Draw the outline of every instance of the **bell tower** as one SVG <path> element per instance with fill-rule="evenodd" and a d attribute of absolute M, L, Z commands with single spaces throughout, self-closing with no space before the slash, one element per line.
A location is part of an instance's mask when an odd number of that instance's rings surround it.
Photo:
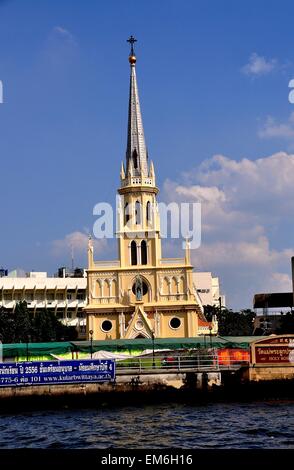
<path fill-rule="evenodd" d="M 156 196 L 158 192 L 155 181 L 155 175 L 153 162 L 149 162 L 144 133 L 136 75 L 136 57 L 134 49 L 135 38 L 131 36 L 128 40 L 131 46 L 129 58 L 130 68 L 130 80 L 126 160 L 121 166 L 120 178 L 121 185 L 118 191 L 120 198 L 118 210 L 118 228 L 117 235 L 119 239 L 119 254 L 121 266 L 139 268 L 145 265 L 157 266 L 161 257 L 160 222 Z"/>
<path fill-rule="evenodd" d="M 119 254 L 118 259 L 110 261 L 94 261 L 93 240 L 89 239 L 88 254 L 87 287 L 87 305 L 85 309 L 87 317 L 87 336 L 92 331 L 94 340 L 125 339 L 145 338 L 150 340 L 156 338 L 178 338 L 195 337 L 198 332 L 198 318 L 203 315 L 194 292 L 190 252 L 188 242 L 185 257 L 179 258 L 162 258 L 160 228 L 160 219 L 157 198 L 158 191 L 153 163 L 148 161 L 148 153 L 145 140 L 136 75 L 136 55 L 134 49 L 135 39 L 132 35 L 128 40 L 131 47 L 129 56 L 130 78 L 126 158 L 121 165 L 116 234 L 118 241 Z"/>

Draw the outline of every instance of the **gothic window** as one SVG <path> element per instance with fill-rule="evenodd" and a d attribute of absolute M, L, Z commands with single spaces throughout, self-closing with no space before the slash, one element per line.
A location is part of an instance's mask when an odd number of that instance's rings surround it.
<path fill-rule="evenodd" d="M 144 239 L 141 243 L 141 263 L 142 265 L 146 265 L 147 263 L 147 244 L 145 240 Z"/>
<path fill-rule="evenodd" d="M 180 293 L 184 293 L 184 278 L 185 277 L 181 276 L 179 284 L 179 291 Z"/>
<path fill-rule="evenodd" d="M 136 201 L 135 206 L 135 215 L 136 225 L 139 225 L 141 222 L 141 205 L 139 201 Z"/>
<path fill-rule="evenodd" d="M 129 205 L 126 201 L 124 212 L 124 216 L 125 224 L 126 225 L 130 219 L 129 209 Z"/>
<path fill-rule="evenodd" d="M 151 221 L 151 209 L 150 205 L 151 207 L 150 201 L 148 201 L 146 207 L 146 217 L 147 223 Z"/>
<path fill-rule="evenodd" d="M 131 243 L 131 264 L 133 265 L 137 265 L 137 246 L 135 241 L 133 240 Z"/>
<path fill-rule="evenodd" d="M 174 294 L 178 293 L 177 292 L 177 281 L 175 277 L 173 277 L 171 283 L 171 292 Z"/>
<path fill-rule="evenodd" d="M 107 278 L 104 282 L 104 296 L 109 297 L 111 296 L 111 281 L 108 279 Z"/>
<path fill-rule="evenodd" d="M 116 297 L 116 280 L 113 280 L 112 283 L 112 291 L 111 295 L 112 297 Z"/>
<path fill-rule="evenodd" d="M 169 287 L 170 283 L 168 278 L 165 277 L 163 280 L 163 287 L 162 285 L 163 289 L 162 290 L 164 295 L 170 294 L 169 293 L 169 289 L 170 291 Z"/>
<path fill-rule="evenodd" d="M 132 155 L 133 159 L 133 164 L 135 169 L 139 168 L 138 167 L 138 156 L 137 151 L 135 148 Z"/>

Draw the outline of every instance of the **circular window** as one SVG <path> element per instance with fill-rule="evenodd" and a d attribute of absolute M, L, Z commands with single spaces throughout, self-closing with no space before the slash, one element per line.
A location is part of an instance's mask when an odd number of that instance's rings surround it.
<path fill-rule="evenodd" d="M 143 296 L 147 294 L 148 290 L 148 286 L 147 286 L 146 282 L 143 281 L 142 286 L 143 284 Z M 132 291 L 135 296 L 136 294 L 136 283 L 134 283 L 132 287 Z"/>
<path fill-rule="evenodd" d="M 112 328 L 112 322 L 108 320 L 104 320 L 101 325 L 101 327 L 102 331 L 107 332 L 109 332 Z"/>
<path fill-rule="evenodd" d="M 181 322 L 182 323 L 180 319 L 176 317 L 174 317 L 170 320 L 169 324 L 172 329 L 177 329 L 181 326 Z"/>

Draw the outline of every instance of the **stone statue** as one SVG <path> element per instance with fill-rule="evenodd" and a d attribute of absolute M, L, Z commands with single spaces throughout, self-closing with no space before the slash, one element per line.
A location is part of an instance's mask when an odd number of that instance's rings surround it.
<path fill-rule="evenodd" d="M 142 297 L 143 285 L 141 276 L 137 275 L 136 278 L 135 286 L 136 298 L 137 301 L 141 301 L 142 299 Z"/>

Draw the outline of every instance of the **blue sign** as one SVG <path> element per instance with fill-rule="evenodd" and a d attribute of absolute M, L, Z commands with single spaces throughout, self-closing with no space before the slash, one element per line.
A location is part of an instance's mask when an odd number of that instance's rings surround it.
<path fill-rule="evenodd" d="M 115 360 L 69 360 L 67 361 L 21 362 L 15 363 L 0 363 L 0 387 L 12 387 L 36 385 L 49 385 L 79 383 L 95 383 L 106 382 L 115 380 Z"/>

